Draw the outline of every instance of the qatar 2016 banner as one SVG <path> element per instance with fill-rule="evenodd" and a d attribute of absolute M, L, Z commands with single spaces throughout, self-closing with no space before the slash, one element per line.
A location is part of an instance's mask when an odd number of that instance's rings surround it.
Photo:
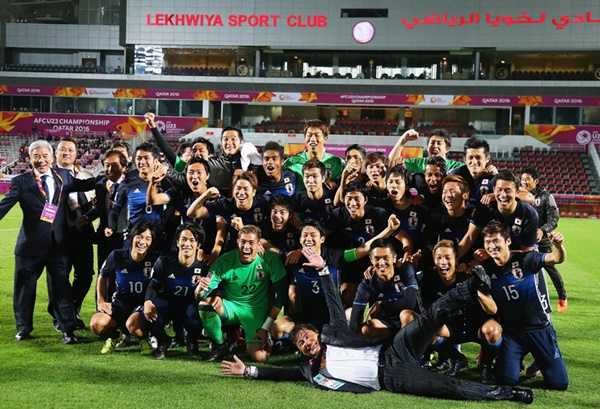
<path fill-rule="evenodd" d="M 579 126 L 565 125 L 525 125 L 525 134 L 531 136 L 540 141 L 548 145 L 581 145 L 585 146 L 591 144 L 600 144 L 600 126 L 589 126 L 583 125 Z"/>
<path fill-rule="evenodd" d="M 85 98 L 124 99 L 140 100 L 141 99 L 215 101 L 243 103 L 297 104 L 374 105 L 433 107 L 438 106 L 510 107 L 529 106 L 556 106 L 561 107 L 600 106 L 600 96 L 589 97 L 573 96 L 507 95 L 503 96 L 495 95 L 484 96 L 478 95 L 410 94 L 345 93 L 284 92 L 258 91 L 247 92 L 241 91 L 139 89 L 111 88 L 42 87 L 0 85 L 0 95 L 37 96 Z"/>
<path fill-rule="evenodd" d="M 63 136 L 87 134 L 105 134 L 109 131 L 117 133 L 136 134 L 141 134 L 149 130 L 143 116 L 111 115 L 58 114 L 25 112 L 0 112 L 0 134 L 15 134 L 19 132 L 27 134 L 31 133 L 33 129 L 45 135 Z M 157 128 L 168 135 L 180 135 L 189 133 L 208 126 L 208 118 L 184 117 L 161 117 L 156 120 Z"/>

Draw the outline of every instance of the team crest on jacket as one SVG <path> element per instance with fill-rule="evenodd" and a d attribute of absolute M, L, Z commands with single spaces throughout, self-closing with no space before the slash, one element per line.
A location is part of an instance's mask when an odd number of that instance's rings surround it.
<path fill-rule="evenodd" d="M 192 276 L 192 280 L 191 280 L 193 285 L 198 285 L 200 282 L 201 276 L 198 274 L 196 274 Z M 197 269 L 195 270 L 199 270 L 201 269 Z"/>
<path fill-rule="evenodd" d="M 483 195 L 489 193 L 489 188 L 488 183 L 489 185 L 489 179 L 483 179 L 480 188 L 480 193 Z"/>
<path fill-rule="evenodd" d="M 522 270 L 518 262 L 513 262 L 512 265 L 512 274 L 515 278 L 519 280 L 522 279 L 523 275 Z"/>
<path fill-rule="evenodd" d="M 515 235 L 519 235 L 521 233 L 522 229 L 521 224 L 522 226 L 522 220 L 518 218 L 515 218 L 514 223 L 514 224 L 511 229 L 512 231 Z"/>
<path fill-rule="evenodd" d="M 417 212 L 413 211 L 411 211 L 410 210 L 408 219 L 407 221 L 410 228 L 416 228 L 418 223 L 418 221 Z"/>
<path fill-rule="evenodd" d="M 143 273 L 146 278 L 152 277 L 151 276 L 153 270 L 152 263 L 153 262 L 147 261 L 145 261 L 144 264 Z"/>
<path fill-rule="evenodd" d="M 254 212 L 255 212 L 253 216 L 254 221 L 258 223 L 263 219 L 263 214 L 262 216 L 261 209 L 259 208 L 255 208 Z"/>
<path fill-rule="evenodd" d="M 372 224 L 372 220 L 370 219 L 365 219 L 365 232 L 368 234 L 374 234 L 375 229 L 373 225 Z"/>
<path fill-rule="evenodd" d="M 394 276 L 393 280 L 394 282 L 394 288 L 397 293 L 403 293 L 403 284 L 401 280 L 400 276 Z"/>
<path fill-rule="evenodd" d="M 261 280 L 264 278 L 265 274 L 263 270 L 263 268 L 261 264 L 258 264 L 257 267 L 256 276 L 257 280 Z"/>

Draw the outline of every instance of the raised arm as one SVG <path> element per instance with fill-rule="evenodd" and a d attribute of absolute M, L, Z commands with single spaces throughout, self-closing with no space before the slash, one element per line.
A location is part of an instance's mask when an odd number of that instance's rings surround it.
<path fill-rule="evenodd" d="M 390 159 L 390 168 L 397 165 L 402 164 L 402 151 L 405 144 L 410 141 L 418 140 L 419 136 L 418 132 L 412 129 L 407 130 L 397 141 L 389 155 Z"/>
<path fill-rule="evenodd" d="M 153 136 L 158 146 L 164 154 L 166 159 L 174 168 L 177 156 L 170 146 L 168 142 L 163 136 L 157 128 L 155 122 L 155 115 L 149 112 L 144 115 L 145 119 L 151 130 Z"/>
<path fill-rule="evenodd" d="M 209 217 L 209 213 L 204 204 L 210 199 L 217 198 L 221 195 L 216 187 L 212 187 L 207 190 L 190 205 L 187 212 L 187 216 L 191 218 L 205 218 Z"/>
<path fill-rule="evenodd" d="M 565 261 L 567 256 L 566 249 L 564 246 L 564 238 L 562 234 L 558 232 L 553 232 L 548 234 L 548 237 L 554 246 L 553 252 L 545 255 L 544 263 L 547 265 L 552 265 L 559 264 Z"/>

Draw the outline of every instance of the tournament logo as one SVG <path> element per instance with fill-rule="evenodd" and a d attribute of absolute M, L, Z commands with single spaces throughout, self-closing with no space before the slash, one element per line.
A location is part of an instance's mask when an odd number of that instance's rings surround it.
<path fill-rule="evenodd" d="M 576 135 L 576 139 L 578 143 L 582 145 L 586 145 L 589 144 L 592 139 L 592 136 L 590 132 L 586 130 L 580 130 Z"/>

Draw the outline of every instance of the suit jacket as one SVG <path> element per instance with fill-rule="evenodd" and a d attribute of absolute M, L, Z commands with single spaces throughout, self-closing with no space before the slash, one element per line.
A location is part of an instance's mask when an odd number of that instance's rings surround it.
<path fill-rule="evenodd" d="M 108 178 L 104 175 L 99 175 L 91 179 L 77 179 L 73 181 L 71 190 L 76 191 L 82 191 L 95 190 L 95 195 L 94 206 L 85 213 L 90 223 L 99 218 L 100 219 L 97 231 L 100 234 L 104 235 L 104 230 L 108 225 L 108 218 L 111 208 L 111 200 L 114 200 L 118 184 L 110 191 L 106 187 Z M 118 232 L 126 231 L 127 223 L 126 209 L 122 209 L 119 219 L 118 226 Z"/>
<path fill-rule="evenodd" d="M 320 338 L 321 346 L 332 345 L 340 347 L 359 348 L 383 344 L 386 338 L 367 338 L 350 330 L 347 321 L 337 285 L 331 274 L 321 276 L 322 286 L 330 316 L 330 322 L 323 326 Z M 258 368 L 258 379 L 281 380 L 295 381 L 306 380 L 321 389 L 330 390 L 329 388 L 320 385 L 315 381 L 315 377 L 319 372 L 323 348 L 321 353 L 307 364 L 294 368 L 272 368 L 264 367 Z M 332 379 L 344 383 L 337 391 L 359 393 L 369 393 L 374 389 L 342 380 Z"/>
<path fill-rule="evenodd" d="M 61 169 L 51 169 L 54 175 L 56 187 L 51 203 L 59 206 L 53 224 L 40 220 L 46 201 L 35 179 L 34 172 L 32 171 L 17 176 L 11 180 L 9 191 L 0 203 L 0 220 L 8 213 L 17 202 L 20 206 L 23 214 L 23 221 L 18 236 L 15 249 L 15 255 L 26 257 L 33 257 L 44 256 L 50 252 L 53 238 L 59 247 L 64 246 L 68 227 L 67 222 L 68 196 L 67 189 L 72 179 L 69 171 Z"/>

